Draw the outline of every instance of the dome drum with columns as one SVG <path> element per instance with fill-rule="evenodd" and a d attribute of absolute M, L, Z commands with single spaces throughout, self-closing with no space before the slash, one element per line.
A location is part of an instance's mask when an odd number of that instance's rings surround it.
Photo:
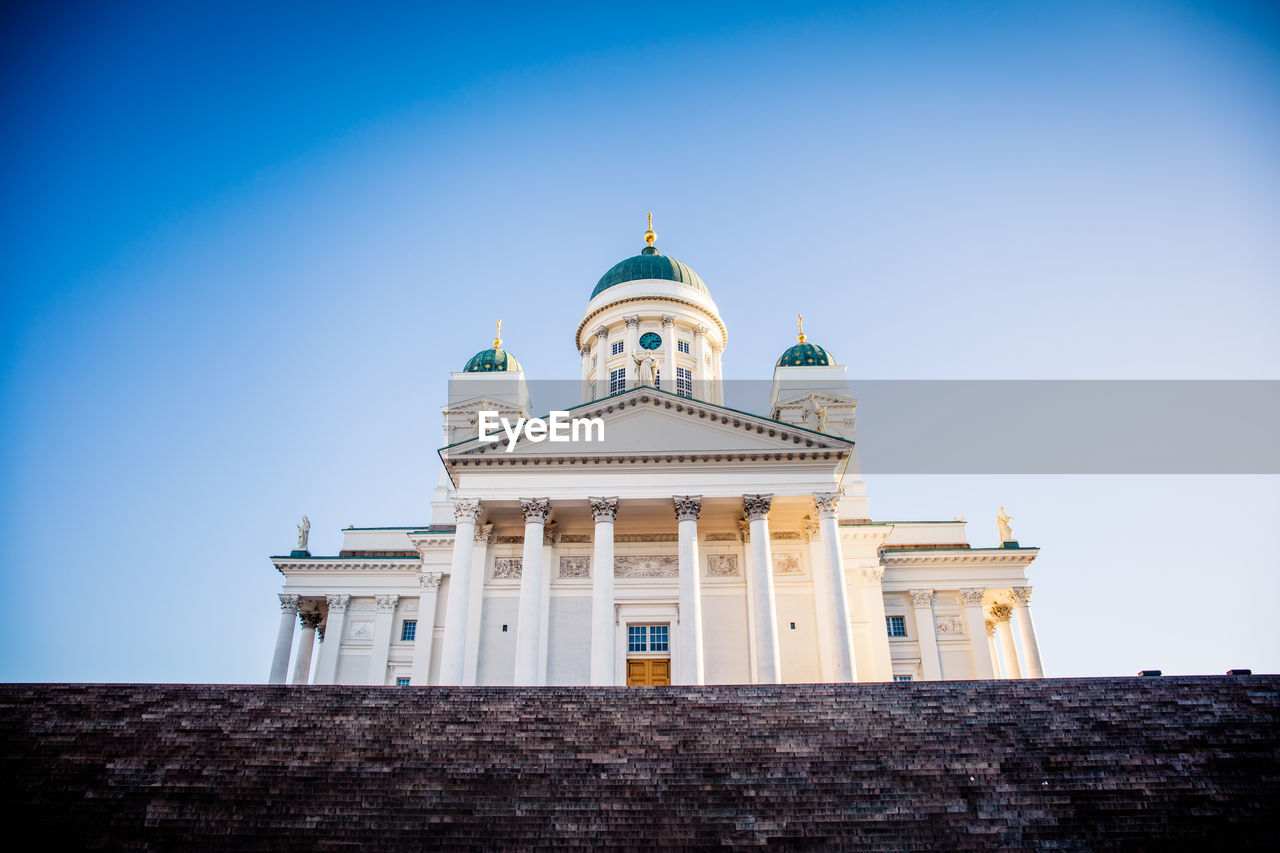
<path fill-rule="evenodd" d="M 1038 553 L 1005 535 L 1010 518 L 1001 511 L 1000 542 L 971 546 L 962 520 L 896 521 L 874 519 L 858 463 L 856 408 L 843 365 L 803 335 L 778 360 L 764 414 L 752 414 L 723 407 L 722 367 L 728 334 L 708 287 L 689 266 L 659 253 L 651 222 L 641 254 L 621 261 L 600 278 L 575 329 L 574 344 L 581 359 L 581 402 L 570 413 L 604 425 L 599 441 L 555 443 L 522 438 L 509 448 L 478 440 L 478 412 L 491 410 L 511 419 L 532 416 L 525 372 L 497 339 L 454 374 L 443 416 L 442 462 L 429 520 L 410 526 L 346 528 L 338 555 L 292 554 L 271 559 L 284 578 L 281 620 L 270 675 L 272 682 L 446 685 L 561 684 L 625 685 L 1035 677 L 1043 673 L 1029 606 L 1028 568 Z"/>

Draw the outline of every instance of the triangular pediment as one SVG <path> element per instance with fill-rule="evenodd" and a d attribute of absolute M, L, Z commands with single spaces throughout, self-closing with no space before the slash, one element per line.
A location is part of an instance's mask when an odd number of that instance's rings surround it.
<path fill-rule="evenodd" d="M 635 389 L 606 400 L 568 410 L 566 419 L 598 419 L 603 425 L 603 439 L 598 428 L 579 427 L 578 440 L 572 440 L 572 426 L 567 430 L 570 441 L 532 440 L 523 431 L 509 451 L 509 436 L 500 432 L 498 442 L 465 441 L 442 450 L 442 458 L 452 460 L 501 457 L 506 460 L 535 457 L 609 457 L 706 455 L 844 453 L 852 447 L 852 442 L 759 416 L 650 389 Z"/>

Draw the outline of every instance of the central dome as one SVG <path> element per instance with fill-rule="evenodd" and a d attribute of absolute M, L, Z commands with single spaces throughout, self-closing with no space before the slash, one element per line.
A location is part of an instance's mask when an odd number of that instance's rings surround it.
<path fill-rule="evenodd" d="M 697 273 L 680 261 L 658 253 L 657 249 L 651 245 L 645 247 L 640 254 L 623 260 L 610 269 L 601 277 L 592 294 L 592 299 L 612 286 L 632 281 L 651 279 L 671 281 L 683 284 L 710 295 L 706 286 Z"/>

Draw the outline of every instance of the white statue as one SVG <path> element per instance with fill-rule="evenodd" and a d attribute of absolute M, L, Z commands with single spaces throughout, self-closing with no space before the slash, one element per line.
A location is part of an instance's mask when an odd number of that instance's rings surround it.
<path fill-rule="evenodd" d="M 309 519 L 305 514 L 302 519 L 302 523 L 297 526 L 298 531 L 297 550 L 304 551 L 308 550 L 308 541 L 310 526 Z"/>
<path fill-rule="evenodd" d="M 1006 513 L 1005 508 L 1001 505 L 997 518 L 999 533 L 1001 542 L 1010 542 L 1015 541 L 1011 529 L 1010 522 L 1014 519 Z"/>
<path fill-rule="evenodd" d="M 636 386 L 648 386 L 652 387 L 656 385 L 655 377 L 656 369 L 656 358 L 651 354 L 646 351 L 644 354 L 633 354 L 633 359 L 637 366 L 637 373 Z"/>
<path fill-rule="evenodd" d="M 815 430 L 819 430 L 821 423 L 821 417 L 820 410 L 811 397 L 806 399 L 802 407 L 801 420 L 801 425 L 809 429 Z"/>

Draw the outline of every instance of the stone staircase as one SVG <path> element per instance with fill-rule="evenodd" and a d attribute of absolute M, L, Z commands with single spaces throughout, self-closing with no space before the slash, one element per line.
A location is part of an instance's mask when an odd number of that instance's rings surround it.
<path fill-rule="evenodd" d="M 338 848 L 767 847 L 780 849 L 1237 848 L 1269 845 L 1280 823 L 1280 676 L 1231 676 L 887 684 L 632 688 L 402 688 L 181 685 L 0 685 L 0 788 L 12 828 L 25 827 L 58 846 L 261 850 Z"/>

